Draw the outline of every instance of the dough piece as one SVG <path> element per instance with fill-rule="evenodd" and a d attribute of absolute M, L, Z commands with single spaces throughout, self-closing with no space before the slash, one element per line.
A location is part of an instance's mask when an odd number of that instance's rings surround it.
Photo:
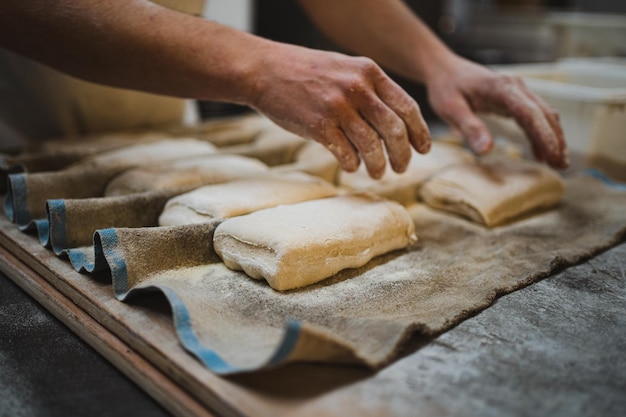
<path fill-rule="evenodd" d="M 297 152 L 307 141 L 307 140 L 286 130 L 285 130 L 275 124 L 261 131 L 251 143 L 235 146 L 220 148 L 220 152 L 235 154 L 255 158 L 260 160 L 269 166 L 276 166 L 292 162 Z"/>
<path fill-rule="evenodd" d="M 117 196 L 154 190 L 178 189 L 185 192 L 204 185 L 221 183 L 247 177 L 266 173 L 269 169 L 266 165 L 257 160 L 236 155 L 217 154 L 182 159 L 167 163 L 142 167 L 125 171 L 110 181 L 105 190 L 105 196 Z"/>
<path fill-rule="evenodd" d="M 194 139 L 188 138 L 178 138 L 176 139 L 166 139 L 153 142 L 134 145 L 98 154 L 92 157 L 87 158 L 72 166 L 72 168 L 82 169 L 88 167 L 117 168 L 121 170 L 172 161 L 179 159 L 214 154 L 217 152 L 217 148 L 212 144 Z"/>
<path fill-rule="evenodd" d="M 281 291 L 297 288 L 312 284 L 332 276 L 344 269 L 360 267 L 376 256 L 405 247 L 416 240 L 413 223 L 407 211 L 399 204 L 370 195 L 356 194 L 321 199 L 289 205 L 280 206 L 225 220 L 217 228 L 214 235 L 214 248 L 228 268 L 242 270 L 252 278 L 265 278 L 272 288 Z"/>
<path fill-rule="evenodd" d="M 258 210 L 276 206 L 280 204 L 290 204 L 309 200 L 335 196 L 338 191 L 333 185 L 319 178 L 298 172 L 292 172 L 283 174 L 270 174 L 259 177 L 253 177 L 220 184 L 204 186 L 188 193 L 177 196 L 168 201 L 159 219 L 159 225 L 164 226 L 169 226 L 208 222 L 214 219 L 227 218 L 250 213 Z"/>
<path fill-rule="evenodd" d="M 405 205 L 416 202 L 418 198 L 418 188 L 433 174 L 449 166 L 474 160 L 474 156 L 468 151 L 462 147 L 445 143 L 433 142 L 430 152 L 424 155 L 413 151 L 410 163 L 406 171 L 401 174 L 395 173 L 388 164 L 385 173 L 381 179 L 377 180 L 369 176 L 363 163 L 356 172 L 351 173 L 342 171 L 340 175 L 339 185 L 355 191 L 364 191 L 373 193 L 386 198 L 391 199 Z"/>
<path fill-rule="evenodd" d="M 75 138 L 65 138 L 45 141 L 36 145 L 36 151 L 51 154 L 59 154 L 63 155 L 70 154 L 77 154 L 86 157 L 130 146 L 158 141 L 166 139 L 171 139 L 171 136 L 164 132 L 158 131 L 132 132 L 134 131 L 116 131 L 116 132 L 88 135 Z"/>
<path fill-rule="evenodd" d="M 190 136 L 207 141 L 220 148 L 228 146 L 232 146 L 250 143 L 256 138 L 261 131 L 273 125 L 273 122 L 268 118 L 257 113 L 252 113 L 239 116 L 228 116 L 221 118 L 213 119 L 197 124 L 189 126 L 177 126 L 169 130 L 171 134 L 179 136 Z"/>
<path fill-rule="evenodd" d="M 478 162 L 457 165 L 436 175 L 422 186 L 420 190 L 421 198 L 431 207 L 448 211 L 461 215 L 489 227 L 497 226 L 522 215 L 538 209 L 553 207 L 563 198 L 564 186 L 560 176 L 554 171 L 544 165 L 528 160 L 500 157 L 488 158 Z"/>
<path fill-rule="evenodd" d="M 330 151 L 326 149 L 323 145 L 313 141 L 307 141 L 298 151 L 295 156 L 295 161 L 291 163 L 278 166 L 271 168 L 275 172 L 291 172 L 295 171 L 304 172 L 322 178 L 331 183 L 337 184 L 340 170 L 340 164 Z"/>

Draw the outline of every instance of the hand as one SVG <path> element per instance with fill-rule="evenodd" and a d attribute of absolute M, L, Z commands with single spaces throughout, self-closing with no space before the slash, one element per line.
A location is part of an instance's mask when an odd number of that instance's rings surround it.
<path fill-rule="evenodd" d="M 291 45 L 272 43 L 269 49 L 255 52 L 262 55 L 263 67 L 256 71 L 250 105 L 283 127 L 304 137 L 315 140 L 326 146 L 335 155 L 344 171 L 355 171 L 362 158 L 371 177 L 379 178 L 383 175 L 386 165 L 383 143 L 393 171 L 404 172 L 411 157 L 411 145 L 421 154 L 430 150 L 430 136 L 417 104 L 408 94 L 393 81 L 371 59 L 354 57 L 336 53 L 309 49 Z"/>
<path fill-rule="evenodd" d="M 528 90 L 521 78 L 501 74 L 455 56 L 449 65 L 437 75 L 426 81 L 431 104 L 442 119 L 460 131 L 472 149 L 479 155 L 489 151 L 493 145 L 493 139 L 484 123 L 476 116 L 475 112 L 493 113 L 514 118 L 529 138 L 535 158 L 542 162 L 546 162 L 554 168 L 565 169 L 569 164 L 563 132 L 560 125 L 558 113 L 537 96 Z"/>

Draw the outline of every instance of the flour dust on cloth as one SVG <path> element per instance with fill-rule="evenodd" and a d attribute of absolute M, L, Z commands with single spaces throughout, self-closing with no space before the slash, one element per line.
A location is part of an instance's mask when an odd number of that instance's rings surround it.
<path fill-rule="evenodd" d="M 566 178 L 564 198 L 552 209 L 513 219 L 497 227 L 487 227 L 413 200 L 425 180 L 474 158 L 461 148 L 452 148 L 442 162 L 432 161 L 437 166 L 407 188 L 409 198 L 400 198 L 404 206 L 394 203 L 410 220 L 419 240 L 373 258 L 360 265 L 351 265 L 312 285 L 287 291 L 277 291 L 264 280 L 253 279 L 244 272 L 227 268 L 216 251 L 220 228 L 228 234 L 252 239 L 257 226 L 244 223 L 267 211 L 277 213 L 265 224 L 261 238 L 278 237 L 277 243 L 286 242 L 281 214 L 288 205 L 269 208 L 230 218 L 209 218 L 201 223 L 158 226 L 164 206 L 181 194 L 181 189 L 151 189 L 123 195 L 104 196 L 107 185 L 126 171 L 202 157 L 233 156 L 226 149 L 239 149 L 239 157 L 257 147 L 267 163 L 253 158 L 252 179 L 275 175 L 289 177 L 306 146 L 300 139 L 283 136 L 274 143 L 264 127 L 251 138 L 217 148 L 203 140 L 180 140 L 175 147 L 161 141 L 137 144 L 146 147 L 141 155 L 124 148 L 101 153 L 56 172 L 11 174 L 6 213 L 21 227 L 33 223 L 39 231 L 42 244 L 49 246 L 58 254 L 66 253 L 75 269 L 83 272 L 110 271 L 114 296 L 123 301 L 132 293 L 160 290 L 171 304 L 175 329 L 182 345 L 206 367 L 219 374 L 259 370 L 293 361 L 362 364 L 376 369 L 397 358 L 411 334 L 436 335 L 493 303 L 495 298 L 548 276 L 557 268 L 571 265 L 619 242 L 626 235 L 626 194 L 587 176 Z M 361 225 L 384 237 L 385 231 L 355 209 L 343 215 L 347 226 Z M 320 207 L 311 218 L 319 219 L 319 231 L 312 229 L 310 237 L 333 222 L 333 208 Z M 258 241 L 280 255 L 285 248 L 262 239 Z M 321 200 L 346 198 L 342 196 L 311 197 L 310 203 L 317 206 Z M 318 266 L 305 253 L 300 259 L 314 269 Z M 199 201 L 184 201 L 191 209 Z M 323 163 L 310 165 L 316 168 L 332 166 Z M 284 215 L 284 224 L 293 220 Z M 278 160 L 284 163 L 267 167 Z M 183 172 L 190 166 L 182 163 Z M 236 185 L 240 178 L 228 182 Z"/>
<path fill-rule="evenodd" d="M 277 291 L 263 281 L 252 279 L 245 273 L 228 269 L 213 250 L 215 230 L 229 221 L 165 227 L 108 229 L 97 232 L 95 254 L 97 261 L 110 265 L 116 297 L 124 300 L 131 292 L 160 289 L 171 302 L 176 330 L 183 345 L 209 369 L 222 374 L 257 370 L 292 361 L 312 361 L 360 364 L 378 368 L 397 358 L 409 336 L 417 332 L 426 336 L 439 334 L 493 303 L 497 297 L 549 276 L 555 269 L 574 264 L 620 242 L 626 236 L 626 193 L 608 188 L 595 179 L 581 176 L 565 180 L 565 197 L 555 209 L 495 228 L 489 228 L 418 203 L 407 206 L 420 240 L 405 249 L 377 257 L 359 268 L 346 269 L 327 279 L 301 289 L 284 292 Z"/>

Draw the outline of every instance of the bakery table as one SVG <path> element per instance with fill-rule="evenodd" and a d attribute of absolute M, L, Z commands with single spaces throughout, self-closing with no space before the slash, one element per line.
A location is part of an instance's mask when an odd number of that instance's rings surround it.
<path fill-rule="evenodd" d="M 171 415 L 142 390 L 22 290 L 5 275 L 0 273 L 0 367 L 0 416 L 7 417 L 68 416 L 127 416 L 162 417 Z"/>
<path fill-rule="evenodd" d="M 3 275 L 0 282 L 0 416 L 62 416 L 133 415 L 149 416 L 176 415 L 259 415 L 478 416 L 613 416 L 626 414 L 626 281 L 626 242 L 589 260 L 499 299 L 494 305 L 433 340 L 414 339 L 402 358 L 377 372 L 355 367 L 298 364 L 267 371 L 222 378 L 210 375 L 202 379 L 216 396 L 208 399 L 188 391 L 177 375 L 161 367 L 152 367 L 151 361 L 105 331 L 77 303 L 64 301 L 47 302 L 42 296 L 52 290 L 41 277 L 3 248 L 0 257 L 1 270 L 54 313 L 65 325 L 60 323 Z M 92 350 L 64 325 L 71 328 L 98 351 Z M 97 352 L 101 353 L 125 373 L 120 373 Z M 139 387 L 150 393 L 158 402 L 153 401 Z M 158 310 L 164 307 L 157 304 L 149 309 Z"/>

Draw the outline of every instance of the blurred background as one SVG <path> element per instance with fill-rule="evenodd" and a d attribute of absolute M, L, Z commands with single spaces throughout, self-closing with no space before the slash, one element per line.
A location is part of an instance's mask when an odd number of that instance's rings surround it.
<path fill-rule="evenodd" d="M 586 57 L 611 56 L 626 57 L 626 1 L 622 0 L 434 0 L 428 1 L 404 0 L 455 52 L 472 60 L 489 65 L 548 62 L 553 62 L 565 57 Z M 257 0 L 209 0 L 204 14 L 209 18 L 272 39 L 321 49 L 340 50 L 319 32 L 300 9 L 296 1 Z M 424 88 L 418 85 L 391 74 L 424 108 L 426 119 L 437 119 L 426 103 Z M 205 103 L 200 106 L 205 117 L 218 113 L 242 111 L 238 106 L 218 105 Z"/>
<path fill-rule="evenodd" d="M 404 0 L 452 50 L 473 61 L 523 77 L 527 85 L 560 113 L 573 167 L 597 167 L 617 179 L 626 180 L 626 0 L 442 0 L 432 1 Z M 342 50 L 320 33 L 300 9 L 297 1 L 256 0 L 210 0 L 205 11 L 207 17 L 271 39 L 321 49 Z M 514 122 L 495 116 L 483 116 L 495 137 L 528 148 L 528 141 Z M 390 72 L 391 76 L 415 98 L 430 126 L 442 126 L 441 122 L 430 107 L 425 90 L 422 86 Z M 202 118 L 240 113 L 250 110 L 239 106 L 206 102 L 199 105 Z"/>

